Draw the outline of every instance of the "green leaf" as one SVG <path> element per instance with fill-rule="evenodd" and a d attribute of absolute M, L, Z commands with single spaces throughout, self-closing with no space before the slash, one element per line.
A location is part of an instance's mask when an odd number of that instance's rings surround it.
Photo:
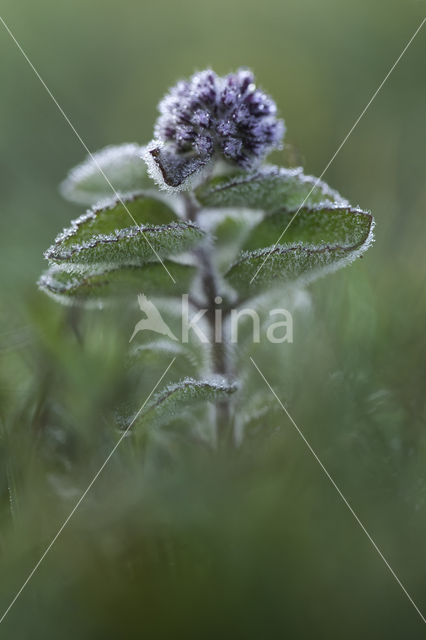
<path fill-rule="evenodd" d="M 122 265 L 139 265 L 146 262 L 155 261 L 162 257 L 179 254 L 191 248 L 205 236 L 195 223 L 178 221 L 176 214 L 161 200 L 139 194 L 121 201 L 115 201 L 103 206 L 94 208 L 71 223 L 71 227 L 60 234 L 53 245 L 44 253 L 47 259 L 55 263 L 65 262 L 79 266 L 82 270 L 93 264 Z"/>
<path fill-rule="evenodd" d="M 269 288 L 279 287 L 290 284 L 306 284 L 325 274 L 345 266 L 364 253 L 372 243 L 374 223 L 371 215 L 360 210 L 344 207 L 300 211 L 299 230 L 292 230 L 292 224 L 284 236 L 292 241 L 273 246 L 285 228 L 285 223 L 288 218 L 287 212 L 280 220 L 281 213 L 264 219 L 253 231 L 246 244 L 245 249 L 226 274 L 226 279 L 238 292 L 244 298 Z M 263 243 L 271 245 L 264 248 Z M 296 238 L 303 241 L 295 242 Z M 297 222 L 297 215 L 293 224 Z"/>
<path fill-rule="evenodd" d="M 144 425 L 151 427 L 157 427 L 168 423 L 180 413 L 188 407 L 207 402 L 217 402 L 224 399 L 237 390 L 237 384 L 230 382 L 223 378 L 214 378 L 207 380 L 196 380 L 192 378 L 185 378 L 177 383 L 171 384 L 164 388 L 160 393 L 156 394 L 150 402 L 136 419 L 132 429 Z M 128 420 L 127 425 L 123 423 L 123 429 L 132 421 Z"/>
<path fill-rule="evenodd" d="M 353 247 L 358 245 L 366 240 L 372 223 L 372 216 L 360 209 L 340 206 L 324 206 L 312 208 L 304 208 L 293 211 L 282 210 L 264 217 L 262 221 L 254 227 L 243 246 L 243 250 L 253 250 L 275 245 L 279 240 L 289 244 L 297 242 L 318 245 L 325 243 Z"/>
<path fill-rule="evenodd" d="M 229 176 L 216 177 L 196 190 L 196 196 L 202 206 L 211 208 L 234 207 L 241 207 L 271 211 L 281 208 L 293 210 L 303 205 L 310 207 L 323 202 L 335 202 L 343 205 L 348 204 L 339 194 L 323 182 L 311 176 L 304 175 L 302 168 L 289 169 L 273 166 L 267 166 L 252 174 L 240 173 Z"/>
<path fill-rule="evenodd" d="M 62 195 L 67 199 L 79 204 L 90 205 L 94 204 L 100 200 L 115 196 L 114 190 L 125 196 L 144 189 L 154 189 L 155 186 L 148 176 L 145 163 L 142 158 L 145 148 L 133 143 L 127 143 L 115 146 L 108 146 L 86 158 L 83 162 L 72 169 L 60 187 Z"/>
<path fill-rule="evenodd" d="M 174 283 L 161 263 L 148 263 L 142 266 L 121 267 L 110 269 L 94 268 L 90 271 L 82 273 L 78 271 L 69 271 L 57 265 L 53 265 L 43 274 L 38 283 L 41 290 L 57 300 L 65 304 L 83 304 L 90 307 L 97 306 L 101 303 L 120 299 L 125 296 L 135 296 L 140 293 L 152 296 L 159 295 L 180 296 L 189 290 L 190 284 L 195 274 L 195 268 L 190 266 L 166 260 L 164 265 L 177 282 Z"/>

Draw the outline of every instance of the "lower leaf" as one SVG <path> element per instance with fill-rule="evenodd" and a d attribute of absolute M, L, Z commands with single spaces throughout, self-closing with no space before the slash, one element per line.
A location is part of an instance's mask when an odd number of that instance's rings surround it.
<path fill-rule="evenodd" d="M 189 406 L 193 406 L 205 402 L 217 402 L 223 400 L 237 390 L 237 384 L 222 378 L 215 378 L 207 380 L 196 380 L 192 378 L 186 378 L 176 383 L 169 385 L 159 392 L 137 417 L 132 425 L 132 429 L 144 425 L 151 427 L 157 427 L 169 423 Z M 127 423 L 122 425 L 124 429 L 131 423 L 131 419 Z"/>

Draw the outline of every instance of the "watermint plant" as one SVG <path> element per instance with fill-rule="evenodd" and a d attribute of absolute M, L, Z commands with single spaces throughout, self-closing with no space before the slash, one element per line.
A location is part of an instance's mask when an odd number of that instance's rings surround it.
<path fill-rule="evenodd" d="M 285 127 L 273 100 L 256 86 L 252 72 L 244 69 L 220 78 L 211 70 L 202 71 L 175 85 L 160 102 L 153 140 L 144 146 L 135 143 L 107 147 L 86 159 L 68 175 L 60 189 L 67 199 L 91 207 L 58 236 L 45 254 L 50 266 L 38 283 L 41 289 L 62 303 L 93 307 L 125 300 L 140 303 L 149 335 L 129 331 L 132 365 L 146 372 L 156 354 L 164 353 L 188 363 L 187 376 L 163 388 L 150 400 L 132 427 L 135 433 L 161 427 L 198 408 L 216 406 L 216 419 L 212 421 L 210 409 L 202 416 L 207 426 L 203 435 L 213 444 L 237 439 L 236 411 L 240 397 L 244 399 L 243 383 L 234 361 L 235 348 L 230 325 L 238 310 L 255 308 L 260 298 L 285 296 L 326 273 L 348 265 L 372 244 L 374 223 L 370 213 L 353 206 L 336 191 L 299 169 L 287 168 L 266 164 L 268 152 L 281 148 Z M 182 335 L 168 329 L 166 318 L 186 313 Z M 117 422 L 124 429 L 133 416 L 121 411 Z"/>

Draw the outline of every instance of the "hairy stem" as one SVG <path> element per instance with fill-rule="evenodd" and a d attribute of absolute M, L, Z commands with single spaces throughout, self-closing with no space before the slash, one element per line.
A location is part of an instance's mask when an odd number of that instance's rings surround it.
<path fill-rule="evenodd" d="M 225 336 L 216 334 L 216 310 L 220 309 L 220 291 L 218 285 L 218 274 L 212 259 L 212 248 L 206 243 L 194 250 L 200 263 L 202 291 L 205 297 L 207 311 L 206 316 L 209 326 L 212 367 L 212 373 L 224 376 L 230 375 L 228 357 L 228 347 Z M 224 446 L 232 442 L 232 431 L 230 405 L 229 400 L 224 400 L 216 403 L 216 438 L 219 446 Z M 186 215 L 189 220 L 196 221 L 200 209 L 193 195 L 185 192 L 184 197 L 186 209 Z"/>

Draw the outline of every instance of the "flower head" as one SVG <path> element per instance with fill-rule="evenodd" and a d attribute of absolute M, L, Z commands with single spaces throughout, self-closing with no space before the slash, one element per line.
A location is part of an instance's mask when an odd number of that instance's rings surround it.
<path fill-rule="evenodd" d="M 277 110 L 274 101 L 255 86 L 253 72 L 241 68 L 235 73 L 219 78 L 211 69 L 196 73 L 188 80 L 178 82 L 161 101 L 159 105 L 160 115 L 155 126 L 156 145 L 151 149 L 151 158 L 155 159 L 167 184 L 177 187 L 180 183 L 179 169 L 174 177 L 170 174 L 170 166 L 187 167 L 186 158 L 191 164 L 191 170 L 196 166 L 202 167 L 215 156 L 222 156 L 229 162 L 245 169 L 251 169 L 261 162 L 268 152 L 275 148 L 279 148 L 285 131 L 284 122 L 277 118 Z"/>

